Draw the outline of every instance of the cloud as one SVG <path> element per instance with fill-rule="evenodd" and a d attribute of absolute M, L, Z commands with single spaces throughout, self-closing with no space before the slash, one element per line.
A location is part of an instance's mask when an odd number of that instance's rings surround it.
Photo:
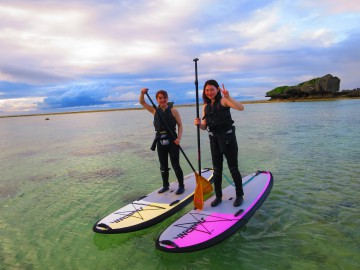
<path fill-rule="evenodd" d="M 147 87 L 154 93 L 159 89 L 166 89 L 174 100 L 194 98 L 194 67 L 193 58 L 199 57 L 199 87 L 206 80 L 212 78 L 224 83 L 238 97 L 264 97 L 266 92 L 281 84 L 299 83 L 298 79 L 325 75 L 331 73 L 342 78 L 342 86 L 349 88 L 359 87 L 360 82 L 355 70 L 359 70 L 358 51 L 359 43 L 358 32 L 360 9 L 354 2 L 339 3 L 334 0 L 329 1 L 253 1 L 239 0 L 219 1 L 215 0 L 183 1 L 158 0 L 148 1 L 143 0 L 137 1 L 120 0 L 114 1 L 30 1 L 14 0 L 0 4 L 0 94 L 0 99 L 41 98 L 38 103 L 41 110 L 94 106 L 116 106 L 121 103 L 137 101 L 140 88 Z"/>
<path fill-rule="evenodd" d="M 61 94 L 48 97 L 45 98 L 42 103 L 39 103 L 39 106 L 44 109 L 59 108 L 67 108 L 82 106 L 100 105 L 106 103 L 103 99 L 107 94 L 111 86 L 106 84 L 102 85 L 89 83 L 84 83 L 82 84 L 69 87 L 69 89 L 63 89 L 63 92 Z"/>
<path fill-rule="evenodd" d="M 333 22 L 330 22 L 325 19 L 315 15 L 308 15 L 304 16 L 301 11 L 291 11 L 297 6 L 288 4 L 282 5 L 275 3 L 255 11 L 248 20 L 235 23 L 224 26 L 228 31 L 233 32 L 246 41 L 246 43 L 240 44 L 239 48 L 246 50 L 266 50 L 297 49 L 310 46 L 313 47 L 327 47 L 339 41 L 338 33 L 333 30 Z"/>
<path fill-rule="evenodd" d="M 28 98 L 8 99 L 3 99 L 5 100 L 0 99 L 0 112 L 1 112 L 6 115 L 6 114 L 10 114 L 14 112 L 18 113 L 19 112 L 31 112 L 38 111 L 37 105 L 40 101 L 41 103 L 43 99 L 42 97 L 37 97 L 35 98 Z"/>
<path fill-rule="evenodd" d="M 358 2 L 356 1 L 349 1 L 327 0 L 320 0 L 314 1 L 310 0 L 306 0 L 304 1 L 300 1 L 298 2 L 298 6 L 303 7 L 306 9 L 313 9 L 315 8 L 322 11 L 323 12 L 328 14 L 351 13 L 349 14 L 355 13 L 355 14 L 360 11 L 360 6 Z"/>
<path fill-rule="evenodd" d="M 66 77 L 75 79 L 85 75 L 96 75 L 110 73 L 140 73 L 152 69 L 162 70 L 165 66 L 168 70 L 170 62 L 176 63 L 180 52 L 179 40 L 186 44 L 186 39 L 180 37 L 182 27 L 203 1 L 195 3 L 191 1 L 139 1 L 135 3 L 126 1 L 119 1 L 115 3 L 106 2 L 102 4 L 90 5 L 85 5 L 78 3 L 55 1 L 49 3 L 38 1 L 40 5 L 30 5 L 25 1 L 16 1 L 7 5 L 0 5 L 0 14 L 4 23 L 7 27 L 0 32 L 1 46 L 11 53 L 0 55 L 0 68 L 9 70 L 6 63 L 22 62 L 24 69 L 39 70 L 46 70 L 53 79 L 57 73 L 60 78 Z M 34 77 L 30 81 L 28 76 L 23 76 L 25 72 L 17 72 L 13 69 L 7 76 L 26 82 L 43 82 Z"/>
<path fill-rule="evenodd" d="M 139 99 L 139 94 L 134 92 L 128 92 L 122 93 L 116 92 L 114 93 L 109 95 L 103 99 L 104 101 L 113 102 L 134 101 L 135 101 Z"/>
<path fill-rule="evenodd" d="M 11 64 L 5 66 L 1 68 L 0 73 L 0 81 L 12 82 L 15 83 L 19 81 L 24 83 L 33 84 L 56 83 L 66 81 L 73 79 L 70 77 L 62 76 L 61 74 L 50 72 L 46 70 L 42 69 L 32 69 L 27 67 L 23 64 L 21 65 Z"/>

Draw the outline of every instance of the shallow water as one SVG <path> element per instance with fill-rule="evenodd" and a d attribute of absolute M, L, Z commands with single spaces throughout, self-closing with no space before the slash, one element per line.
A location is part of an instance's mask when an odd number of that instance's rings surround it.
<path fill-rule="evenodd" d="M 183 254 L 169 254 L 155 250 L 155 240 L 161 231 L 190 209 L 191 205 L 156 226 L 138 232 L 114 235 L 100 235 L 92 232 L 92 226 L 98 219 L 137 198 L 159 188 L 161 181 L 156 153 L 149 150 L 154 135 L 151 115 L 143 110 L 89 113 L 47 116 L 51 119 L 46 122 L 44 116 L 9 118 L 0 119 L 0 269 L 221 269 L 228 266 L 234 269 L 360 269 L 360 216 L 359 212 L 360 136 L 360 100 L 338 100 L 322 102 L 302 102 L 246 105 L 243 112 L 232 111 L 239 145 L 239 166 L 243 176 L 259 170 L 270 170 L 274 177 L 274 186 L 268 198 L 247 224 L 236 233 L 221 243 L 203 251 Z M 193 125 L 196 107 L 180 107 L 180 111 L 184 124 L 183 149 L 197 169 L 196 129 Z M 211 167 L 211 162 L 207 134 L 201 132 L 202 167 Z M 190 167 L 182 157 L 181 162 L 185 174 L 191 173 Z M 229 175 L 225 162 L 225 174 Z M 171 170 L 171 179 L 176 178 Z"/>

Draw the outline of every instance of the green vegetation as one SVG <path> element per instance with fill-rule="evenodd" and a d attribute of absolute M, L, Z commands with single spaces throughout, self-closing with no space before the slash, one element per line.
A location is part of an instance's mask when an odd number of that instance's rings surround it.
<path fill-rule="evenodd" d="M 270 91 L 266 93 L 266 97 L 267 96 L 279 95 L 284 94 L 285 90 L 286 90 L 290 87 L 288 86 L 279 86 L 281 87 L 277 87 Z"/>
<path fill-rule="evenodd" d="M 307 85 L 315 85 L 316 83 L 320 78 L 315 78 L 308 81 L 304 82 L 298 84 L 298 86 L 301 86 L 306 84 Z"/>
<path fill-rule="evenodd" d="M 304 99 L 325 98 L 329 98 L 360 97 L 360 87 L 352 90 L 343 90 L 342 92 L 338 92 L 340 87 L 340 79 L 331 75 L 332 74 L 328 74 L 322 77 L 318 77 L 298 84 L 293 86 L 283 86 L 277 87 L 270 91 L 266 93 L 266 97 L 270 97 L 270 100 L 274 100 L 276 99 L 280 100 L 293 99 Z"/>

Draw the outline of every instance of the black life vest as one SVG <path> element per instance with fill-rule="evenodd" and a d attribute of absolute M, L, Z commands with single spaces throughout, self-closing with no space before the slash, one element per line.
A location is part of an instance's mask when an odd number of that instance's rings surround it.
<path fill-rule="evenodd" d="M 210 101 L 206 106 L 205 109 L 205 114 L 204 118 L 206 119 L 207 127 L 208 125 L 210 131 L 215 131 L 221 129 L 226 129 L 226 130 L 230 129 L 232 125 L 234 122 L 232 119 L 230 111 L 230 107 L 225 107 L 221 105 L 220 101 L 216 101 L 211 105 Z"/>
<path fill-rule="evenodd" d="M 158 133 L 163 132 L 168 132 L 168 130 L 161 119 L 160 118 L 161 116 L 163 120 L 164 120 L 166 124 L 170 129 L 171 131 L 175 133 L 176 129 L 176 124 L 177 124 L 176 120 L 171 111 L 172 106 L 170 104 L 165 111 L 158 107 L 154 116 L 154 120 L 153 122 L 155 129 Z"/>

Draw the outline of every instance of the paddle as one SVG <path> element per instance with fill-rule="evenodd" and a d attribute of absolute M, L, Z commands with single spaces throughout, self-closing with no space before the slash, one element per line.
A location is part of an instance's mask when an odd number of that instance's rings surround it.
<path fill-rule="evenodd" d="M 196 182 L 198 183 L 200 183 L 205 186 L 204 190 L 205 194 L 212 192 L 213 189 L 211 184 L 205 178 L 200 175 L 201 173 L 200 169 L 198 174 L 193 166 L 185 153 L 180 145 L 178 145 L 179 148 L 181 152 L 187 161 L 190 166 L 196 177 Z M 160 120 L 167 130 L 173 139 L 176 140 L 176 137 L 172 130 L 169 127 L 166 122 L 161 113 L 159 113 L 160 119 Z M 147 92 L 146 93 L 146 94 L 152 105 L 155 110 L 157 111 L 158 109 L 151 98 Z"/>
<path fill-rule="evenodd" d="M 204 201 L 204 196 L 202 195 L 209 193 L 213 190 L 212 185 L 208 182 L 207 181 L 207 186 L 203 186 L 203 182 L 197 179 L 197 183 L 194 194 L 194 204 L 195 208 L 201 210 L 203 209 Z M 198 57 L 193 60 L 195 63 L 195 75 L 196 97 L 196 113 L 198 119 L 199 117 L 199 105 L 198 84 L 198 80 L 197 65 Z M 198 157 L 199 177 L 201 177 L 201 164 L 200 133 L 200 125 L 201 124 L 197 125 L 197 135 Z"/>

